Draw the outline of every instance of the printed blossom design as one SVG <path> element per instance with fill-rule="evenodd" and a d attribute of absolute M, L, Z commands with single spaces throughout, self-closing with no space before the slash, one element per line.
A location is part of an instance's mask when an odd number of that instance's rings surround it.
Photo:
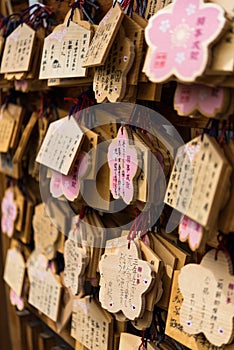
<path fill-rule="evenodd" d="M 187 15 L 189 16 L 193 15 L 196 11 L 196 6 L 193 4 L 189 4 L 187 8 L 186 9 Z"/>
<path fill-rule="evenodd" d="M 191 85 L 178 84 L 175 94 L 174 102 L 174 106 L 177 111 L 179 115 L 187 116 L 197 111 L 204 115 L 208 117 L 215 117 L 219 113 L 223 111 L 227 107 L 227 103 L 225 103 L 225 100 L 229 99 L 229 90 L 224 88 L 218 87 L 214 88 L 202 85 L 197 84 Z"/>
<path fill-rule="evenodd" d="M 183 52 L 179 52 L 181 53 L 177 53 L 176 56 L 175 60 L 178 64 L 182 64 L 185 60 L 185 53 Z"/>
<path fill-rule="evenodd" d="M 162 21 L 159 29 L 163 32 L 165 33 L 170 27 L 170 23 L 169 20 L 166 20 Z"/>
<path fill-rule="evenodd" d="M 203 235 L 203 226 L 184 215 L 180 222 L 179 229 L 179 237 L 180 241 L 185 242 L 187 239 L 191 250 L 195 251 L 200 245 Z"/>
<path fill-rule="evenodd" d="M 150 49 L 146 61 L 145 68 L 145 72 L 151 81 L 156 82 L 161 82 L 167 80 L 174 75 L 179 79 L 183 81 L 193 81 L 203 73 L 206 68 L 208 60 L 208 47 L 220 34 L 225 24 L 224 10 L 218 5 L 205 3 L 201 0 L 175 0 L 172 4 L 159 11 L 155 15 L 151 17 L 145 32 L 147 43 Z"/>
<path fill-rule="evenodd" d="M 72 171 L 70 175 L 64 175 L 55 171 L 52 172 L 52 176 L 50 184 L 50 191 L 53 196 L 53 197 L 57 198 L 63 195 L 70 201 L 73 201 L 78 197 L 80 189 L 79 179 L 85 175 L 88 169 L 88 165 L 87 158 L 85 154 L 86 153 L 81 152 L 78 157 L 73 167 Z"/>
<path fill-rule="evenodd" d="M 8 236 L 9 237 L 13 237 L 12 236 L 14 232 L 14 224 L 17 217 L 17 206 L 15 202 L 14 201 L 14 193 L 12 188 L 8 188 L 5 193 L 4 198 L 3 198 L 1 207 L 2 213 L 1 226 L 2 232 L 7 234 Z"/>

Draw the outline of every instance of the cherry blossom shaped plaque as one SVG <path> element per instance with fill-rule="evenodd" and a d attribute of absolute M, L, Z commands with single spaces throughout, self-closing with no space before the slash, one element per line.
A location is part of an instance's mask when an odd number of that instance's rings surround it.
<path fill-rule="evenodd" d="M 209 57 L 208 49 L 211 43 L 215 42 L 224 28 L 226 22 L 223 8 L 216 4 L 206 3 L 202 0 L 175 0 L 172 4 L 166 7 L 151 17 L 145 31 L 146 41 L 149 47 L 144 69 L 146 74 L 152 82 L 161 82 L 166 81 L 175 75 L 181 81 L 191 82 L 203 74 L 207 66 Z"/>
<path fill-rule="evenodd" d="M 203 237 L 203 226 L 186 216 L 183 216 L 179 225 L 179 230 L 178 230 L 180 242 L 181 241 L 183 242 L 188 241 L 190 247 L 192 251 L 194 251 L 199 248 L 200 245 Z"/>
<path fill-rule="evenodd" d="M 84 152 L 80 152 L 77 158 L 73 167 L 70 175 L 64 175 L 56 171 L 52 171 L 52 175 L 50 183 L 50 191 L 53 197 L 57 198 L 63 195 L 70 201 L 74 201 L 78 197 L 80 189 L 80 185 L 79 180 L 87 174 L 89 167 L 86 154 Z"/>
<path fill-rule="evenodd" d="M 130 145 L 129 135 L 126 127 L 121 127 L 118 132 L 117 138 L 112 141 L 109 147 L 108 152 L 108 162 L 110 170 L 110 190 L 115 200 L 121 197 L 126 204 L 130 204 L 134 199 L 135 195 L 134 176 L 135 178 L 139 167 L 139 162 L 138 158 L 137 149 L 134 145 Z"/>
<path fill-rule="evenodd" d="M 234 306 L 234 278 L 230 269 L 230 261 L 223 251 L 219 251 L 217 258 L 215 250 L 210 250 L 203 258 L 200 264 L 188 264 L 182 268 L 179 277 L 179 288 L 183 297 L 183 301 L 180 313 L 180 322 L 183 327 L 183 331 L 191 335 L 203 333 L 209 342 L 215 346 L 220 347 L 231 342 L 234 334 L 233 324 Z"/>
<path fill-rule="evenodd" d="M 107 242 L 106 248 L 115 248 L 115 252 L 113 254 L 106 251 L 102 256 L 99 264 L 100 274 L 100 291 L 99 296 L 102 307 L 110 312 L 115 313 L 122 311 L 123 313 L 128 319 L 133 320 L 141 316 L 143 311 L 144 299 L 144 295 L 149 289 L 153 278 L 151 265 L 146 261 L 141 260 L 139 249 L 135 241 L 131 241 L 130 247 L 128 247 L 128 242 L 125 236 L 120 240 L 112 240 Z"/>
<path fill-rule="evenodd" d="M 178 84 L 175 94 L 174 103 L 174 107 L 177 111 L 179 115 L 188 116 L 192 114 L 197 111 L 204 115 L 208 117 L 215 117 L 220 113 L 226 111 L 228 105 L 229 99 L 229 94 L 228 90 L 222 87 L 210 87 L 203 85 L 196 84 L 190 85 Z"/>
<path fill-rule="evenodd" d="M 14 200 L 14 192 L 13 188 L 9 187 L 5 192 L 4 197 L 2 201 L 1 207 L 2 213 L 1 224 L 1 228 L 3 233 L 7 234 L 8 237 L 12 237 L 12 236 L 14 232 L 14 224 L 17 217 L 17 206 L 15 201 Z"/>

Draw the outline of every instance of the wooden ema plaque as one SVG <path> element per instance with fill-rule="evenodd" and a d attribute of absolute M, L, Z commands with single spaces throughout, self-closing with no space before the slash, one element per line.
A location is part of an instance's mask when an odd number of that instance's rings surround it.
<path fill-rule="evenodd" d="M 194 264 L 189 264 L 182 268 L 178 279 L 179 283 L 179 287 L 184 299 L 182 305 L 180 312 L 180 321 L 184 331 L 190 334 L 194 334 L 203 333 L 210 342 L 216 346 L 221 346 L 230 343 L 233 339 L 234 291 L 234 278 L 231 274 L 230 269 L 230 262 L 226 255 L 221 250 L 218 254 L 217 260 L 215 259 L 216 251 L 212 250 L 207 253 L 203 258 L 200 265 Z"/>
<path fill-rule="evenodd" d="M 19 135 L 20 129 L 22 123 L 23 115 L 23 107 L 12 104 L 7 104 L 9 105 L 3 105 L 1 109 L 0 116 L 0 152 L 7 153 L 11 148 L 15 148 L 18 142 Z"/>
<path fill-rule="evenodd" d="M 116 3 L 115 7 L 111 7 L 111 8 L 99 24 L 94 36 L 91 42 L 86 56 L 83 62 L 83 67 L 99 66 L 104 64 L 117 34 L 124 16 L 123 12 L 120 5 Z"/>
<path fill-rule="evenodd" d="M 33 251 L 29 258 L 27 262 L 28 278 L 29 276 L 30 285 L 28 302 L 40 311 L 51 319 L 56 322 L 58 317 L 59 308 L 62 289 L 59 277 L 54 274 L 48 266 L 48 261 L 45 256 L 41 254 L 36 251 Z"/>
<path fill-rule="evenodd" d="M 62 271 L 60 274 L 60 275 L 63 287 L 63 291 L 62 295 L 61 302 L 60 306 L 58 319 L 56 323 L 57 330 L 60 334 L 62 332 L 68 323 L 70 319 L 72 314 L 73 302 L 73 296 L 70 290 L 64 286 L 64 278 L 63 280 L 64 275 Z"/>
<path fill-rule="evenodd" d="M 186 333 L 183 328 L 180 322 L 180 318 L 181 308 L 183 301 L 183 297 L 180 291 L 178 284 L 178 276 L 181 271 L 175 271 L 173 281 L 170 302 L 168 310 L 168 314 L 166 324 L 165 334 L 169 336 L 189 348 L 195 350 L 217 350 L 217 347 L 209 343 L 206 339 L 203 334 L 198 334 L 194 335 Z"/>
<path fill-rule="evenodd" d="M 67 24 L 67 20 L 62 24 L 58 25 L 49 36 L 45 38 L 42 56 L 39 79 L 62 78 L 66 78 L 85 77 L 87 74 L 87 69 L 82 67 L 84 57 L 85 57 L 88 49 L 91 37 L 91 29 L 70 21 L 68 26 Z M 87 22 L 81 21 L 80 23 L 84 22 L 90 27 Z"/>
<path fill-rule="evenodd" d="M 210 228 L 214 226 L 217 220 L 220 211 L 223 204 L 224 196 L 228 187 L 228 183 L 231 173 L 231 168 L 216 140 L 205 134 L 203 142 L 199 136 L 178 149 L 174 165 L 168 185 L 165 197 L 164 202 L 203 226 L 203 227 Z"/>
<path fill-rule="evenodd" d="M 102 307 L 110 312 L 115 313 L 122 311 L 125 317 L 131 320 L 138 318 L 144 313 L 144 307 L 145 293 L 150 289 L 153 278 L 153 272 L 151 266 L 148 262 L 141 260 L 140 249 L 135 241 L 131 241 L 130 247 L 128 247 L 128 241 L 126 236 L 121 238 L 107 241 L 105 254 L 103 255 L 99 264 L 100 274 L 100 292 L 99 297 Z M 112 253 L 108 254 L 108 248 L 112 248 Z"/>
<path fill-rule="evenodd" d="M 107 100 L 113 102 L 121 101 L 125 95 L 127 83 L 127 75 L 133 63 L 135 54 L 134 53 L 134 45 L 125 35 L 124 30 L 121 26 L 118 36 L 115 40 L 112 46 L 104 65 L 96 68 L 94 76 L 93 89 L 95 93 L 95 97 L 98 103 L 101 103 Z"/>
<path fill-rule="evenodd" d="M 161 202 L 162 198 L 159 194 L 161 186 L 159 174 L 158 163 L 154 154 L 154 150 L 151 142 L 151 138 L 147 138 L 146 134 L 134 132 L 132 133 L 134 142 L 137 148 L 141 152 L 141 156 L 142 160 L 140 173 L 137 180 L 137 199 L 142 202 L 148 203 L 152 203 L 156 204 L 156 197 L 157 197 L 157 201 Z M 155 194 L 155 186 L 157 186 L 157 196 Z"/>
<path fill-rule="evenodd" d="M 134 200 L 136 195 L 135 180 L 140 166 L 140 162 L 138 158 L 138 154 L 137 149 L 134 145 L 130 145 L 130 135 L 128 129 L 125 127 L 121 127 L 118 132 L 117 138 L 112 141 L 108 149 L 108 162 L 110 170 L 110 189 L 112 194 L 115 200 L 122 197 L 126 204 L 130 204 Z"/>
<path fill-rule="evenodd" d="M 83 289 L 83 285 L 85 280 L 85 270 L 88 264 L 89 260 L 89 255 L 87 249 L 79 247 L 78 242 L 79 237 L 76 235 L 76 231 L 80 228 L 76 228 L 70 232 L 69 237 L 66 241 L 64 247 L 64 259 L 65 263 L 64 272 L 64 283 L 66 287 L 70 289 L 72 295 L 76 295 L 80 293 Z M 76 224 L 79 225 L 79 223 Z"/>
<path fill-rule="evenodd" d="M 21 253 L 17 248 L 11 248 L 13 249 L 8 249 L 6 259 L 4 273 L 4 280 L 8 285 L 16 294 L 19 297 L 21 297 L 23 288 L 26 266 L 23 255 Z"/>
<path fill-rule="evenodd" d="M 100 260 L 103 253 L 103 248 L 101 248 L 105 246 L 106 237 L 106 233 L 103 226 L 102 221 L 98 218 L 97 214 L 92 211 L 86 215 L 79 224 L 79 234 L 80 232 L 82 246 L 86 249 L 89 256 L 89 263 L 87 267 L 86 274 L 86 278 L 89 279 L 97 280 L 97 276 L 98 266 Z"/>
<path fill-rule="evenodd" d="M 142 342 L 141 337 L 136 336 L 132 334 L 126 333 L 121 333 L 120 336 L 119 350 L 124 350 L 128 349 L 135 350 L 139 350 L 139 346 L 140 346 Z M 141 348 L 142 350 L 145 348 Z"/>
<path fill-rule="evenodd" d="M 39 152 L 37 156 L 36 161 L 56 171 L 65 175 L 68 175 L 79 151 L 84 138 L 84 134 L 73 116 L 69 117 L 66 117 L 51 123 L 46 134 Z"/>
<path fill-rule="evenodd" d="M 151 235 L 151 238 L 153 242 L 153 249 L 154 251 L 163 262 L 164 266 L 164 272 L 162 275 L 162 283 L 163 293 L 158 303 L 158 306 L 163 309 L 167 310 L 169 302 L 170 296 L 171 287 L 173 276 L 174 271 L 176 267 L 178 260 L 177 255 L 173 252 L 171 251 L 170 247 L 167 246 L 164 241 L 160 240 L 160 236 Z"/>
<path fill-rule="evenodd" d="M 29 69 L 31 60 L 31 56 L 33 48 L 35 37 L 35 31 L 26 24 L 24 23 L 20 25 L 7 37 L 3 54 L 1 66 L 1 73 L 27 72 Z"/>
<path fill-rule="evenodd" d="M 56 243 L 59 237 L 59 232 L 57 228 L 53 224 L 50 218 L 47 214 L 43 203 L 36 206 L 34 214 L 32 223 L 33 223 L 34 234 L 35 248 L 39 251 L 44 255 L 45 255 L 48 260 L 52 260 L 56 255 Z"/>
<path fill-rule="evenodd" d="M 100 304 L 94 299 L 90 299 L 90 296 L 86 296 L 85 298 L 81 298 L 77 297 L 74 298 L 73 307 L 72 320 L 71 335 L 84 346 L 89 349 L 98 350 L 112 350 L 113 334 L 113 321 L 111 316 L 101 308 Z"/>
<path fill-rule="evenodd" d="M 15 126 L 15 122 L 14 118 L 11 117 L 11 115 L 5 113 L 1 113 L 0 120 L 0 152 L 4 153 L 8 152 L 11 142 L 14 131 Z"/>
<path fill-rule="evenodd" d="M 127 81 L 129 85 L 137 85 L 139 76 L 141 63 L 142 59 L 143 50 L 144 38 L 144 30 L 142 26 L 138 24 L 136 20 L 133 18 L 139 15 L 135 14 L 132 19 L 128 16 L 124 16 L 124 18 L 122 24 L 124 28 L 127 37 L 134 45 L 134 53 L 135 51 L 134 63 L 131 68 L 129 72 L 127 77 Z"/>
<path fill-rule="evenodd" d="M 191 0 L 185 4 L 184 0 L 177 0 L 151 17 L 145 31 L 145 37 L 149 48 L 143 70 L 151 82 L 161 82 L 166 81 L 173 77 L 177 77 L 179 81 L 192 82 L 204 74 L 209 62 L 209 47 L 219 38 L 223 31 L 226 23 L 225 14 L 223 8 L 216 4 L 206 3 L 202 0 Z"/>

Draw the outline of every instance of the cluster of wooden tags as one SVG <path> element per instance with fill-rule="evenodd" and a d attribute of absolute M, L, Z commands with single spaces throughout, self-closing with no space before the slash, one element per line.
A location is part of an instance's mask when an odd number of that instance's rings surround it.
<path fill-rule="evenodd" d="M 2 231 L 14 238 L 11 242 L 11 246 L 7 253 L 4 274 L 4 279 L 11 289 L 10 296 L 14 296 L 11 302 L 21 309 L 25 307 L 27 301 L 41 312 L 53 320 L 61 323 L 63 319 L 63 315 L 60 309 L 61 305 L 62 279 L 56 272 L 55 258 L 58 251 L 62 251 L 63 241 L 63 237 L 58 230 L 52 223 L 46 212 L 43 204 L 32 203 L 29 214 L 27 208 L 27 221 L 24 226 L 24 206 L 26 209 L 26 201 L 21 193 L 21 197 L 25 202 L 19 203 L 19 196 L 17 187 L 13 188 L 9 187 L 6 191 L 3 201 L 2 207 L 7 209 L 2 215 L 2 221 L 1 219 L 2 230 L 5 226 L 8 232 Z M 33 222 L 35 250 L 31 251 L 22 243 L 30 244 L 32 236 L 31 226 Z M 9 228 L 12 228 L 13 232 L 9 235 Z M 13 210 L 17 214 L 13 217 Z M 14 193 L 18 195 L 15 200 Z M 21 220 L 21 227 L 19 225 Z"/>
<path fill-rule="evenodd" d="M 30 112 L 26 111 L 20 104 L 8 103 L 2 105 L 1 109 L 0 122 L 0 172 L 15 179 L 21 179 L 25 173 L 26 173 L 37 179 L 38 179 L 38 169 L 34 163 L 37 150 L 47 129 L 49 122 L 55 120 L 57 117 L 56 113 L 50 112 L 49 116 L 46 114 L 40 118 L 40 113 L 35 111 L 30 116 Z M 37 137 L 39 133 L 38 145 L 34 142 L 33 137 Z M 64 116 L 64 111 L 58 110 L 59 116 Z"/>
<path fill-rule="evenodd" d="M 1 72 L 3 75 L 2 81 L 14 81 L 15 88 L 24 92 L 41 88 L 41 89 L 46 88 L 46 84 L 39 83 L 38 78 L 40 63 L 42 46 L 45 34 L 43 29 L 36 31 L 26 23 L 22 23 L 24 24 L 17 26 L 15 30 L 6 38 L 1 63 Z"/>
<path fill-rule="evenodd" d="M 68 15 L 66 16 L 64 24 L 57 26 L 54 30 L 52 34 L 45 38 L 39 79 L 48 79 L 48 85 L 53 86 L 58 85 L 62 86 L 67 85 L 93 83 L 93 88 L 96 100 L 100 103 L 106 101 L 114 102 L 124 100 L 131 101 L 135 101 L 137 96 L 137 86 L 139 82 L 147 84 L 147 80 L 144 76 L 140 78 L 140 67 L 142 63 L 142 59 L 144 44 L 144 29 L 147 23 L 144 19 L 136 14 L 131 18 L 124 14 L 118 2 L 106 15 L 101 21 L 98 26 L 91 27 L 89 23 L 80 20 L 80 12 L 76 9 L 72 19 L 67 27 Z M 147 99 L 159 99 L 161 92 L 161 86 L 156 87 L 155 84 L 148 84 L 149 90 Z"/>
<path fill-rule="evenodd" d="M 29 303 L 56 322 L 59 332 L 63 329 L 72 315 L 71 335 L 88 349 L 113 349 L 113 341 L 120 338 L 118 350 L 128 345 L 139 347 L 141 338 L 128 334 L 116 332 L 113 327 L 114 323 L 113 313 L 118 324 L 122 324 L 121 329 L 126 331 L 127 322 L 129 319 L 137 330 L 145 330 L 151 325 L 155 303 L 166 311 L 170 300 L 169 311 L 167 319 L 166 334 L 194 349 L 213 349 L 211 344 L 218 346 L 231 342 L 233 338 L 233 279 L 230 273 L 228 259 L 221 251 L 218 255 L 218 260 L 215 260 L 215 251 L 210 251 L 203 259 L 201 265 L 195 264 L 189 264 L 189 255 L 161 236 L 149 233 L 145 240 L 138 239 L 131 241 L 130 246 L 126 236 L 127 232 L 122 232 L 122 236 L 106 241 L 105 250 L 99 248 L 100 242 L 94 242 L 86 225 L 87 221 L 94 223 L 93 219 L 101 221 L 94 212 L 90 212 L 86 218 L 75 217 L 69 236 L 65 243 L 64 255 L 65 259 L 65 272 L 57 275 L 55 263 L 49 262 L 48 257 L 52 258 L 51 251 L 48 247 L 55 247 L 57 235 L 55 227 L 49 236 L 42 239 L 35 238 L 35 250 L 31 253 L 22 248 L 16 241 L 12 241 L 11 247 L 8 251 L 5 265 L 4 278 L 11 289 L 11 302 L 19 308 L 23 308 L 27 297 Z M 90 280 L 88 276 L 90 267 L 89 263 L 95 263 L 95 272 L 97 280 L 91 283 L 100 284 L 99 301 L 84 295 L 84 281 Z M 51 223 L 46 218 L 43 206 L 39 204 L 34 216 L 34 222 L 35 235 L 39 232 L 37 222 L 42 219 L 41 214 L 48 222 L 48 227 L 52 228 Z M 65 304 L 62 300 L 62 290 L 70 295 Z M 29 291 L 26 281 L 26 268 L 29 282 Z M 153 350 L 157 345 L 151 341 L 150 346 Z M 203 337 L 200 333 L 204 334 L 208 340 Z M 49 246 L 45 249 L 46 241 Z M 172 292 L 170 292 L 173 279 Z M 202 283 L 202 288 L 197 287 Z M 174 346 L 168 345 L 168 349 Z M 191 284 L 193 288 L 191 293 Z"/>
<path fill-rule="evenodd" d="M 108 210 L 115 207 L 117 199 L 121 200 L 127 205 L 137 205 L 141 203 L 148 206 L 152 204 L 157 205 L 161 203 L 165 187 L 165 180 L 168 176 L 171 163 L 170 155 L 160 140 L 150 134 L 125 126 L 117 127 L 116 116 L 97 108 L 95 112 L 97 118 L 101 117 L 104 121 L 104 125 L 92 128 L 92 130 L 87 129 L 84 123 L 78 123 L 73 116 L 63 118 L 51 123 L 39 150 L 36 160 L 48 169 L 47 181 L 52 198 L 56 198 L 62 203 L 66 200 L 79 208 L 83 205 L 88 205 L 101 210 Z M 151 170 L 155 169 L 153 177 Z M 102 168 L 97 164 L 102 163 Z"/>

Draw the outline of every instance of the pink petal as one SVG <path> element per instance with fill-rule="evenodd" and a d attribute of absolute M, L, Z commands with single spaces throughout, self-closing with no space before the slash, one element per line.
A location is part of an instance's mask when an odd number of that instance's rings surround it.
<path fill-rule="evenodd" d="M 10 220 L 8 220 L 7 223 L 7 228 L 6 232 L 8 236 L 8 237 L 12 237 L 14 232 L 14 223 Z"/>
<path fill-rule="evenodd" d="M 17 296 L 14 290 L 10 289 L 10 300 L 12 305 L 15 306 L 17 301 Z"/>
<path fill-rule="evenodd" d="M 164 44 L 168 47 L 170 43 L 170 36 L 169 32 L 170 28 L 169 28 L 164 32 L 160 31 L 160 27 L 163 21 L 171 20 L 172 16 L 171 14 L 163 13 L 161 10 L 160 13 L 156 14 L 150 18 L 149 23 L 146 28 L 145 31 L 145 35 L 146 41 L 149 46 L 160 47 L 161 49 L 161 45 Z"/>
<path fill-rule="evenodd" d="M 208 59 L 208 49 L 206 48 L 199 51 L 193 49 L 193 45 L 192 42 L 189 48 L 188 48 L 184 51 L 185 55 L 185 59 L 184 64 L 180 64 L 176 63 L 175 66 L 175 74 L 180 80 L 189 82 L 193 81 L 198 77 L 202 75 L 207 65 Z M 190 58 L 194 56 L 194 59 Z"/>
<path fill-rule="evenodd" d="M 13 204 L 12 202 L 10 206 L 9 204 L 8 211 L 8 215 L 9 219 L 13 221 L 14 222 L 17 216 L 17 207 L 15 203 L 13 201 Z"/>
<path fill-rule="evenodd" d="M 2 232 L 6 233 L 7 226 L 6 225 L 6 217 L 4 216 L 2 216 L 1 223 L 1 228 Z"/>
<path fill-rule="evenodd" d="M 189 232 L 188 233 L 189 222 L 189 218 L 187 216 L 183 216 L 181 219 L 179 226 L 179 231 L 178 229 L 179 235 L 179 239 L 184 242 L 188 238 Z"/>
<path fill-rule="evenodd" d="M 156 82 L 161 82 L 169 79 L 173 74 L 174 70 L 174 65 L 173 63 L 175 55 L 167 49 L 163 51 L 160 46 L 160 49 L 154 50 L 151 51 L 151 56 L 148 62 L 148 67 L 146 67 L 146 72 L 147 76 L 149 76 L 151 81 Z"/>
<path fill-rule="evenodd" d="M 222 88 L 213 88 L 205 86 L 200 85 L 196 85 L 194 90 L 194 94 L 196 94 L 197 98 L 197 105 L 198 105 L 201 112 L 207 115 L 213 116 L 216 112 L 218 110 L 220 110 L 223 105 L 224 93 L 224 89 Z M 203 93 L 207 96 L 206 97 L 202 99 L 201 96 Z"/>
<path fill-rule="evenodd" d="M 194 95 L 194 85 L 190 85 L 178 84 L 177 87 L 175 95 L 174 104 L 176 109 L 183 115 L 188 115 L 193 110 L 194 110 L 197 104 L 197 97 L 195 93 Z"/>
<path fill-rule="evenodd" d="M 200 7 L 201 1 L 199 0 L 175 0 L 173 4 L 174 4 L 173 9 L 173 16 L 177 17 L 178 18 L 182 18 L 186 16 L 187 18 L 188 14 L 187 11 L 186 11 L 189 5 L 194 5 L 196 10 L 195 10 L 196 12 L 194 13 L 197 13 L 197 11 Z M 193 17 L 195 14 L 191 15 L 188 17 Z M 166 8 L 165 9 L 166 11 Z"/>
<path fill-rule="evenodd" d="M 188 230 L 184 230 L 180 229 L 179 232 L 179 239 L 184 242 L 188 238 L 189 234 Z"/>
<path fill-rule="evenodd" d="M 62 188 L 62 174 L 58 173 L 60 172 L 53 171 L 50 183 L 50 191 L 53 197 L 56 198 L 61 197 L 63 193 Z"/>
<path fill-rule="evenodd" d="M 7 212 L 8 204 L 8 200 L 5 196 L 2 201 L 1 207 L 2 213 L 2 214 L 6 214 Z"/>
<path fill-rule="evenodd" d="M 189 236 L 189 243 L 190 247 L 193 251 L 196 250 L 199 246 L 201 242 L 202 236 L 203 235 L 202 232 L 198 231 L 192 231 Z"/>
<path fill-rule="evenodd" d="M 210 43 L 214 41 L 220 33 L 222 30 L 225 24 L 224 10 L 221 6 L 214 4 L 206 4 L 205 8 L 200 10 L 199 14 L 199 18 L 206 17 L 206 20 L 203 27 L 203 32 L 202 41 L 204 42 L 208 41 L 208 43 Z"/>
<path fill-rule="evenodd" d="M 16 305 L 18 310 L 21 311 L 24 309 L 24 302 L 23 298 L 18 298 L 17 303 Z"/>
<path fill-rule="evenodd" d="M 78 172 L 78 171 L 77 167 L 74 167 L 72 172 L 69 176 L 62 175 L 62 188 L 64 196 L 70 201 L 73 201 L 78 196 L 79 192 Z M 75 168 L 76 171 L 74 171 Z"/>
<path fill-rule="evenodd" d="M 8 235 L 8 237 L 12 237 L 12 236 L 14 232 L 14 225 L 12 221 L 11 220 L 10 221 L 8 217 L 4 216 L 3 215 L 1 222 L 1 226 L 2 232 Z"/>

